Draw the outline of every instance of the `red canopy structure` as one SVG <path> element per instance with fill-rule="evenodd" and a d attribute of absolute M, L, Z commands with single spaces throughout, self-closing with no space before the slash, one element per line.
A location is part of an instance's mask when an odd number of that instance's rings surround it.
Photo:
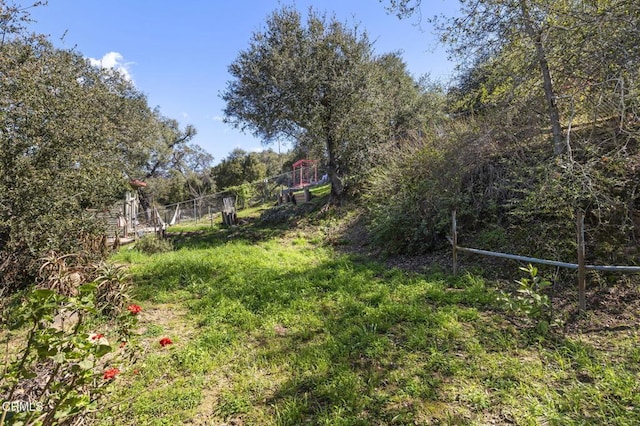
<path fill-rule="evenodd" d="M 146 187 L 147 185 L 146 183 L 138 179 L 133 179 L 128 183 L 134 188 Z"/>
<path fill-rule="evenodd" d="M 296 161 L 293 165 L 293 188 L 299 188 L 312 183 L 317 182 L 317 160 L 306 160 L 305 159 Z"/>

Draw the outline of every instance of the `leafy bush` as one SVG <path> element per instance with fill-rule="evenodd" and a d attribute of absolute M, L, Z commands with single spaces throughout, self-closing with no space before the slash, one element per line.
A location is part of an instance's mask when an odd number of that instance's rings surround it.
<path fill-rule="evenodd" d="M 126 305 L 130 302 L 132 286 L 130 276 L 126 271 L 124 266 L 115 264 L 108 262 L 101 262 L 93 265 L 94 272 L 95 276 L 94 281 L 97 285 L 96 292 L 96 307 L 100 313 L 111 316 L 114 316 L 121 313 Z"/>
<path fill-rule="evenodd" d="M 253 199 L 259 194 L 257 186 L 246 182 L 240 185 L 227 188 L 227 192 L 233 195 L 236 199 L 236 205 L 238 205 L 240 209 L 244 209 L 248 207 Z"/>
<path fill-rule="evenodd" d="M 530 264 L 526 267 L 522 267 L 519 269 L 529 275 L 515 282 L 520 286 L 513 295 L 502 292 L 498 299 L 507 311 L 522 316 L 526 321 L 534 324 L 537 331 L 542 334 L 546 334 L 552 321 L 552 307 L 550 299 L 544 292 L 551 286 L 551 282 L 538 274 L 538 269 Z"/>
<path fill-rule="evenodd" d="M 491 121 L 490 115 L 482 124 L 470 119 L 445 125 L 439 138 L 427 135 L 422 141 L 406 144 L 389 156 L 385 164 L 374 170 L 365 201 L 369 209 L 370 229 L 375 243 L 390 253 L 421 253 L 447 244 L 445 238 L 450 231 L 450 211 L 456 208 L 459 234 L 465 239 L 463 245 L 563 261 L 575 261 L 576 245 L 575 226 L 576 210 L 584 211 L 588 262 L 605 264 L 634 264 L 638 255 L 637 240 L 640 236 L 638 169 L 636 157 L 640 150 L 638 129 L 617 130 L 609 122 L 571 132 L 571 148 L 564 155 L 554 157 L 546 138 L 530 133 L 517 140 L 510 132 L 518 129 Z"/>
<path fill-rule="evenodd" d="M 11 348 L 5 355 L 6 366 L 0 373 L 0 400 L 16 405 L 3 410 L 0 416 L 0 424 L 69 424 L 97 409 L 102 398 L 109 390 L 109 385 L 126 366 L 125 358 L 133 357 L 134 349 L 131 344 L 127 345 L 131 330 L 135 325 L 140 307 L 132 305 L 128 311 L 117 318 L 117 324 L 108 337 L 96 330 L 89 320 L 96 314 L 95 295 L 98 283 L 79 285 L 76 296 L 66 296 L 49 289 L 36 289 L 29 292 L 22 305 L 13 316 L 11 328 L 17 332 L 7 334 L 6 348 Z M 20 338 L 25 330 L 27 336 Z"/>
<path fill-rule="evenodd" d="M 121 198 L 129 187 L 124 176 L 146 175 L 143 170 L 158 170 L 168 163 L 172 150 L 184 145 L 194 134 L 190 126 L 182 133 L 174 120 L 166 119 L 147 105 L 146 97 L 119 73 L 91 65 L 82 54 L 74 49 L 59 50 L 43 35 L 28 32 L 30 7 L 22 7 L 12 2 L 0 1 L 0 8 L 2 41 L 0 45 L 0 109 L 2 113 L 2 128 L 0 141 L 0 296 L 23 289 L 32 284 L 38 273 L 39 259 L 51 252 L 84 254 L 74 259 L 67 259 L 67 264 L 79 266 L 105 258 L 106 252 L 106 224 L 97 218 L 94 212 L 106 210 Z M 34 2 L 36 6 L 47 2 Z"/>
<path fill-rule="evenodd" d="M 405 143 L 389 155 L 386 162 L 372 172 L 368 191 L 363 197 L 369 209 L 370 228 L 374 241 L 389 253 L 421 253 L 445 243 L 445 237 L 450 227 L 450 215 L 453 208 L 457 209 L 460 225 L 471 227 L 481 221 L 489 221 L 495 217 L 497 204 L 494 200 L 503 194 L 496 193 L 478 197 L 475 191 L 495 175 L 491 170 L 492 146 L 487 136 L 482 136 L 482 130 L 472 121 L 447 124 L 447 134 L 440 137 L 432 135 L 418 141 Z"/>
<path fill-rule="evenodd" d="M 563 240 L 566 256 L 575 256 L 575 212 L 579 209 L 585 212 L 585 221 L 587 252 L 590 261 L 610 264 L 634 262 L 637 253 L 638 219 L 636 212 L 640 202 L 637 169 L 635 158 L 638 153 L 637 139 L 620 134 L 606 143 L 593 143 L 604 138 L 605 126 L 589 135 L 577 135 L 573 144 L 573 153 L 544 167 L 544 178 L 540 180 L 540 185 L 528 194 L 519 213 L 523 221 L 532 222 L 532 216 L 537 216 L 538 227 L 542 227 L 541 218 L 558 218 L 550 222 L 560 225 L 562 216 Z M 546 234 L 551 242 L 559 242 L 557 231 L 549 229 Z"/>
<path fill-rule="evenodd" d="M 152 254 L 168 252 L 173 250 L 173 246 L 170 240 L 159 238 L 154 235 L 149 234 L 144 236 L 138 240 L 135 244 L 135 249 L 143 253 L 148 254 Z"/>

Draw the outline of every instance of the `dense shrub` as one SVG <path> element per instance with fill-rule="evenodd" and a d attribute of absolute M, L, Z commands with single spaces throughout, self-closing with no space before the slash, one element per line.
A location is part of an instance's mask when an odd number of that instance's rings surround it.
<path fill-rule="evenodd" d="M 440 135 L 405 144 L 391 155 L 386 163 L 374 171 L 365 200 L 369 208 L 370 228 L 374 241 L 388 253 L 421 253 L 447 244 L 445 236 L 450 233 L 450 212 L 455 208 L 458 213 L 458 229 L 464 245 L 566 261 L 575 261 L 576 245 L 576 210 L 585 211 L 588 261 L 607 264 L 633 262 L 637 244 L 639 218 L 635 211 L 640 206 L 636 132 L 631 129 L 622 130 L 610 122 L 599 123 L 598 127 L 585 126 L 570 133 L 570 148 L 563 156 L 553 157 L 545 134 L 526 132 L 516 138 L 507 126 L 494 123 L 486 117 L 483 124 L 469 120 L 444 127 Z"/>
<path fill-rule="evenodd" d="M 154 254 L 159 253 L 168 252 L 173 250 L 173 246 L 170 240 L 164 239 L 159 238 L 154 235 L 149 234 L 144 236 L 137 241 L 135 245 L 135 249 L 143 253 L 148 254 Z"/>
<path fill-rule="evenodd" d="M 479 221 L 492 221 L 496 214 L 496 199 L 503 195 L 497 192 L 477 197 L 476 191 L 488 187 L 494 189 L 491 183 L 486 181 L 495 178 L 494 166 L 491 162 L 495 149 L 489 135 L 472 121 L 445 124 L 437 133 L 426 138 L 405 143 L 389 155 L 386 163 L 373 171 L 365 199 L 370 212 L 370 228 L 375 242 L 384 246 L 387 253 L 418 253 L 432 249 L 446 242 L 444 238 L 450 227 L 451 210 L 457 209 L 463 227 L 473 227 Z"/>
<path fill-rule="evenodd" d="M 45 36 L 32 34 L 27 31 L 30 7 L 22 7 L 11 2 L 0 1 L 0 108 L 1 114 L 0 139 L 0 296 L 17 291 L 33 283 L 36 278 L 41 259 L 51 253 L 83 253 L 71 260 L 78 267 L 103 258 L 106 253 L 105 224 L 96 218 L 95 212 L 110 209 L 130 188 L 127 184 L 129 178 L 157 174 L 167 166 L 174 150 L 180 149 L 195 134 L 189 125 L 183 133 L 175 121 L 163 117 L 149 107 L 145 98 L 122 73 L 92 65 L 82 54 L 73 49 L 67 50 L 56 48 Z"/>

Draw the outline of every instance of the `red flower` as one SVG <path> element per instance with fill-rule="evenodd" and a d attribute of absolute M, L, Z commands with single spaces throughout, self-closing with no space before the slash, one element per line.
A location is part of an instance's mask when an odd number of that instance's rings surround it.
<path fill-rule="evenodd" d="M 120 373 L 119 369 L 115 368 L 112 368 L 105 371 L 103 377 L 106 380 L 110 380 Z"/>
<path fill-rule="evenodd" d="M 173 344 L 173 343 L 170 338 L 166 337 L 163 338 L 159 341 L 161 342 L 159 342 L 162 347 L 164 347 L 168 345 Z"/>
<path fill-rule="evenodd" d="M 96 333 L 98 334 L 93 334 L 91 337 L 92 340 L 98 340 L 104 338 L 104 335 L 100 333 Z"/>
<path fill-rule="evenodd" d="M 127 308 L 131 313 L 132 315 L 136 315 L 143 310 L 142 309 L 139 305 L 131 304 L 133 305 L 128 306 L 128 308 Z"/>

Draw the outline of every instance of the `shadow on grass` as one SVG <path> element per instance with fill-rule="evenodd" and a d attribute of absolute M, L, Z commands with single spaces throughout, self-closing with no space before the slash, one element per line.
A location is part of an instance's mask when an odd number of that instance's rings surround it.
<path fill-rule="evenodd" d="M 176 249 L 204 249 L 219 246 L 234 240 L 256 243 L 271 240 L 282 236 L 288 231 L 295 228 L 298 221 L 321 209 L 326 203 L 326 197 L 314 199 L 312 202 L 299 205 L 286 204 L 263 210 L 261 217 L 254 217 L 240 218 L 239 225 L 227 227 L 218 223 L 210 227 L 204 226 L 201 230 L 172 232 L 170 227 L 167 236 L 172 242 Z"/>
<path fill-rule="evenodd" d="M 315 424 L 412 424 L 429 410 L 432 419 L 456 419 L 456 414 L 444 411 L 440 403 L 443 381 L 465 369 L 466 360 L 459 356 L 467 346 L 469 336 L 463 323 L 478 320 L 476 309 L 458 308 L 457 303 L 466 298 L 479 304 L 478 289 L 472 286 L 453 292 L 450 299 L 441 296 L 451 291 L 443 281 L 430 282 L 420 278 L 408 279 L 398 271 L 385 272 L 376 266 L 373 270 L 367 264 L 355 266 L 346 276 L 317 288 L 323 292 L 316 302 L 317 309 L 313 314 L 318 322 L 311 328 L 292 326 L 293 331 L 266 345 L 261 354 L 268 359 L 287 359 L 290 376 L 267 401 L 267 406 L 275 406 L 278 424 L 299 424 L 309 422 Z M 310 277 L 328 277 L 327 271 L 342 269 L 339 262 L 329 262 L 309 272 Z M 283 308 L 292 302 L 283 302 Z M 491 297 L 487 292 L 485 302 Z"/>
<path fill-rule="evenodd" d="M 222 227 L 217 225 L 212 228 L 193 231 L 172 232 L 168 231 L 167 236 L 173 244 L 176 250 L 183 249 L 195 250 L 211 248 L 226 244 L 230 241 L 237 240 L 253 243 L 265 241 L 282 236 L 287 231 L 288 227 L 284 225 L 277 225 L 271 226 L 267 225 L 251 224 L 248 220 L 247 223 L 233 227 Z"/>
<path fill-rule="evenodd" d="M 266 406 L 273 406 L 277 424 L 459 424 L 482 423 L 490 420 L 499 424 L 512 423 L 516 412 L 520 421 L 540 419 L 540 408 L 544 407 L 546 418 L 561 418 L 578 422 L 588 415 L 596 425 L 612 416 L 617 424 L 625 424 L 625 419 L 640 419 L 639 413 L 627 411 L 638 401 L 634 391 L 634 361 L 640 352 L 630 348 L 623 365 L 607 368 L 610 375 L 604 378 L 602 367 L 608 354 L 597 351 L 593 345 L 556 336 L 552 339 L 535 339 L 528 330 L 518 330 L 491 310 L 496 307 L 494 293 L 472 277 L 443 279 L 439 276 L 409 279 L 399 277 L 397 271 L 384 274 L 377 283 L 364 284 L 372 275 L 364 266 L 354 268 L 341 284 L 323 288 L 325 294 L 314 301 L 316 321 L 310 328 L 303 321 L 291 323 L 291 331 L 276 337 L 267 338 L 258 356 L 273 360 L 285 360 L 289 375 L 266 401 Z M 560 368 L 570 377 L 576 377 L 560 385 L 544 377 Z M 532 365 L 522 351 L 547 360 L 539 365 Z M 317 277 L 333 267 L 330 262 L 309 273 Z M 589 407 L 589 413 L 575 412 L 573 406 L 583 404 Z M 521 391 L 522 382 L 535 385 L 536 390 Z M 601 400 L 617 400 L 603 411 Z"/>
<path fill-rule="evenodd" d="M 227 419 L 244 415 L 250 406 L 233 402 L 236 398 L 268 409 L 279 424 L 370 424 L 409 423 L 425 413 L 425 406 L 432 406 L 433 418 L 455 417 L 456 413 L 445 413 L 440 403 L 442 382 L 465 368 L 466 359 L 459 357 L 469 342 L 469 324 L 478 320 L 478 310 L 489 306 L 494 297 L 482 282 L 457 278 L 454 282 L 441 275 L 432 277 L 410 276 L 398 270 L 386 270 L 382 265 L 340 255 L 294 271 L 281 268 L 277 263 L 259 266 L 248 264 L 231 270 L 196 258 L 168 264 L 149 275 L 159 282 L 174 283 L 173 288 L 185 290 L 193 294 L 188 306 L 203 326 L 227 330 L 232 327 L 236 336 L 254 336 L 260 344 L 243 346 L 271 368 L 281 368 L 284 378 L 270 395 L 257 395 L 249 389 L 234 389 L 220 402 L 219 415 Z"/>
<path fill-rule="evenodd" d="M 226 420 L 245 417 L 250 424 L 252 414 L 259 411 L 277 424 L 481 424 L 487 420 L 500 424 L 513 423 L 512 412 L 520 410 L 522 424 L 542 417 L 527 417 L 526 410 L 547 410 L 552 415 L 580 421 L 580 412 L 573 412 L 573 394 L 595 407 L 599 397 L 619 401 L 608 408 L 629 416 L 624 407 L 634 405 L 633 381 L 616 381 L 614 374 L 604 386 L 597 381 L 603 376 L 601 355 L 588 344 L 574 344 L 563 339 L 540 343 L 492 311 L 497 307 L 495 291 L 474 275 L 454 277 L 437 273 L 426 276 L 388 269 L 377 263 L 346 255 L 335 257 L 319 250 L 304 249 L 289 251 L 274 244 L 258 245 L 288 231 L 286 226 L 253 226 L 185 236 L 183 241 L 174 243 L 180 248 L 213 248 L 217 250 L 175 252 L 140 274 L 149 297 L 161 291 L 183 292 L 187 307 L 208 336 L 201 338 L 203 347 L 220 354 L 229 349 L 229 358 L 221 358 L 222 365 L 232 364 L 234 368 L 227 370 L 229 385 L 216 401 L 215 415 Z M 528 397 L 529 409 L 517 399 L 523 383 L 536 383 Z M 555 369 L 568 377 L 563 383 L 546 382 L 544 376 Z M 630 351 L 624 362 L 631 366 L 640 358 L 640 351 Z M 536 365 L 537 355 L 553 366 L 547 371 L 542 363 Z M 518 352 L 532 348 L 533 361 Z M 604 395 L 594 392 L 597 386 L 608 389 Z M 578 383 L 569 379 L 579 370 Z"/>

